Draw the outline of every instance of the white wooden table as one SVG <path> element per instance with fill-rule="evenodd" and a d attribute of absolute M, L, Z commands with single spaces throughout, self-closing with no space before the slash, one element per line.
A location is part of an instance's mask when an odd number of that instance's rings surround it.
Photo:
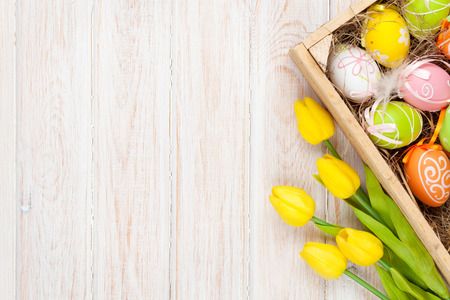
<path fill-rule="evenodd" d="M 294 101 L 314 93 L 288 56 L 289 49 L 350 4 L 351 0 L 128 0 L 15 0 L 1 0 L 0 5 L 0 164 L 2 175 L 0 179 L 0 299 L 354 299 L 368 299 L 370 295 L 347 278 L 327 282 L 310 270 L 298 254 L 307 241 L 334 242 L 311 225 L 296 229 L 282 222 L 267 199 L 272 186 L 281 184 L 302 187 L 317 201 L 317 216 L 345 226 L 357 226 L 355 218 L 345 204 L 329 195 L 309 175 L 316 171 L 315 160 L 326 152 L 324 146 L 312 146 L 303 141 L 297 130 L 293 106 Z M 332 140 L 346 159 L 361 172 L 362 168 L 357 156 L 339 131 Z M 352 270 L 379 287 L 374 269 L 349 266 Z"/>

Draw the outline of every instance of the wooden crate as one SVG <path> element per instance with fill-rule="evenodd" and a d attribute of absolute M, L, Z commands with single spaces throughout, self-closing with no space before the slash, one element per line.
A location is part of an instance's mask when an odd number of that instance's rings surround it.
<path fill-rule="evenodd" d="M 332 33 L 338 28 L 377 1 L 373 0 L 363 0 L 351 6 L 342 14 L 325 24 L 290 51 L 291 57 L 315 91 L 362 159 L 373 171 L 384 188 L 397 204 L 431 255 L 447 282 L 450 282 L 450 255 L 430 226 L 415 203 L 406 191 L 397 177 L 385 161 L 376 147 L 367 135 L 332 84 L 325 74 L 326 64 L 332 40 Z"/>

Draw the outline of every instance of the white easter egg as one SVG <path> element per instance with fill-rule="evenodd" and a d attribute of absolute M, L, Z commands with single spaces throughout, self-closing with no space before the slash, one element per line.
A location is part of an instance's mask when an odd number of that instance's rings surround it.
<path fill-rule="evenodd" d="M 357 103 L 361 103 L 369 99 L 375 93 L 381 77 L 380 69 L 375 61 L 368 52 L 358 47 L 351 45 L 346 45 L 342 44 L 337 46 L 335 51 L 330 56 L 328 60 L 328 69 L 330 79 L 333 83 L 340 91 L 344 96 Z"/>

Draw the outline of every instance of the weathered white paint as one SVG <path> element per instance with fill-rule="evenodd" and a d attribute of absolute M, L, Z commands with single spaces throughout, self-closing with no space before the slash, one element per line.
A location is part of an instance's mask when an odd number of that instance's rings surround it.
<path fill-rule="evenodd" d="M 175 191 L 172 196 L 172 266 L 171 270 L 172 298 L 177 299 L 245 299 L 247 295 L 248 251 L 249 153 L 249 24 L 249 2 L 240 0 L 193 0 L 189 1 L 177 1 L 174 8 L 173 71 L 173 112 L 174 156 L 176 163 L 172 168 Z"/>
<path fill-rule="evenodd" d="M 347 226 L 357 226 L 356 218 L 344 204 L 327 193 L 310 175 L 316 170 L 315 160 L 326 152 L 323 146 L 312 146 L 303 141 L 297 130 L 293 106 L 294 100 L 315 95 L 287 54 L 290 48 L 350 4 L 351 0 L 292 1 L 223 0 L 121 1 L 91 0 L 31 1 L 17 0 L 17 18 L 14 2 L 5 1 L 0 4 L 2 30 L 0 34 L 0 83 L 2 136 L 9 142 L 0 144 L 0 163 L 6 175 L 0 182 L 2 193 L 1 211 L 5 242 L 0 245 L 2 273 L 0 277 L 0 298 L 14 298 L 14 283 L 23 299 L 346 299 L 371 298 L 369 294 L 347 279 L 326 282 L 309 269 L 298 253 L 307 241 L 334 242 L 309 224 L 303 228 L 293 228 L 282 222 L 268 201 L 271 187 L 280 184 L 302 186 L 317 202 L 316 216 Z M 333 141 L 343 156 L 363 174 L 358 158 L 338 129 Z M 356 272 L 379 288 L 374 269 L 357 267 Z M 15 185 L 16 178 L 22 216 L 16 221 Z M 18 280 L 14 281 L 16 251 L 18 255 Z M 19 226 L 18 249 L 14 240 L 15 226 Z M 15 27 L 18 43 L 15 49 Z M 12 113 L 17 104 L 18 114 Z"/>
<path fill-rule="evenodd" d="M 46 299 L 89 298 L 91 293 L 91 174 L 92 162 L 91 109 L 91 16 L 91 3 L 87 0 L 73 1 L 18 1 L 18 54 L 17 58 L 18 86 L 18 177 L 20 205 L 23 209 L 20 219 L 20 245 L 19 249 L 20 297 L 24 299 Z"/>
<path fill-rule="evenodd" d="M 14 299 L 16 292 L 16 219 L 17 209 L 16 205 L 17 201 L 16 194 L 16 101 L 15 38 L 15 1 L 1 1 L 0 6 L 0 114 L 0 168 L 1 172 L 0 181 L 0 279 L 0 299 Z"/>
<path fill-rule="evenodd" d="M 169 157 L 169 99 L 171 86 L 170 61 L 170 20 L 171 6 L 170 1 L 99 1 L 94 6 L 95 51 L 94 56 L 94 106 L 95 130 L 94 157 L 96 196 L 94 208 L 94 299 L 169 299 L 169 208 L 170 204 Z"/>

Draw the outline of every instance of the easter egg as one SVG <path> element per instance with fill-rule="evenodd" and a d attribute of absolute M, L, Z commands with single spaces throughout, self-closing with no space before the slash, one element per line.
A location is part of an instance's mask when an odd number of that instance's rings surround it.
<path fill-rule="evenodd" d="M 442 150 L 423 147 L 418 146 L 417 148 L 413 149 L 408 161 L 404 165 L 404 169 L 405 175 L 408 185 L 413 193 L 419 200 L 428 205 L 436 207 L 440 206 L 446 202 L 450 195 L 450 162 L 447 156 Z"/>
<path fill-rule="evenodd" d="M 413 142 L 421 134 L 423 122 L 421 114 L 415 109 L 406 103 L 398 101 L 391 101 L 386 106 L 384 111 L 384 104 L 379 104 L 375 110 L 370 107 L 365 110 L 364 115 L 366 126 L 366 131 L 373 142 L 379 147 L 387 149 L 394 149 L 403 147 Z"/>
<path fill-rule="evenodd" d="M 442 21 L 448 16 L 450 9 L 450 0 L 407 0 L 403 8 L 403 15 L 407 24 L 410 33 L 418 39 L 426 39 L 438 32 Z"/>
<path fill-rule="evenodd" d="M 418 61 L 407 66 L 400 76 L 400 95 L 406 102 L 419 109 L 427 111 L 435 111 L 440 110 L 448 106 L 448 101 L 450 101 L 450 75 L 442 68 L 432 63 Z"/>
<path fill-rule="evenodd" d="M 439 133 L 439 137 L 441 144 L 445 151 L 450 152 L 450 109 L 448 108 L 447 107 L 446 111 L 441 129 Z"/>
<path fill-rule="evenodd" d="M 450 23 L 446 18 L 442 23 L 441 29 L 441 33 L 438 36 L 436 45 L 444 55 L 448 58 L 450 58 Z"/>
<path fill-rule="evenodd" d="M 372 96 L 379 82 L 381 75 L 378 65 L 370 55 L 364 50 L 358 47 L 350 45 L 340 45 L 336 47 L 335 53 L 331 54 L 328 60 L 328 64 L 329 76 L 334 85 L 340 90 L 342 94 L 354 102 L 360 103 L 363 102 Z"/>
<path fill-rule="evenodd" d="M 410 44 L 410 38 L 408 29 L 404 20 L 400 14 L 396 11 L 383 5 L 374 5 L 368 9 L 368 15 L 365 21 L 363 28 L 361 44 L 375 59 L 378 62 L 384 66 L 390 68 L 398 66 L 408 55 Z"/>

